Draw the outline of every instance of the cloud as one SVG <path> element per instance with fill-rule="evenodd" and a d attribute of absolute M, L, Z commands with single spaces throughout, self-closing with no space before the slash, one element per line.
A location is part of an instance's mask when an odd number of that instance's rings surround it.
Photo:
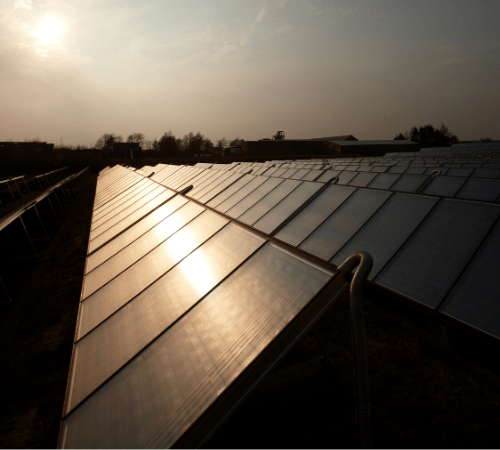
<path fill-rule="evenodd" d="M 17 0 L 14 6 L 15 9 L 23 8 L 24 9 L 31 9 L 32 7 L 32 5 L 31 0 Z"/>
<path fill-rule="evenodd" d="M 264 6 L 258 15 L 256 19 L 252 24 L 250 28 L 246 34 L 243 37 L 240 42 L 240 46 L 243 47 L 246 45 L 250 37 L 259 23 L 263 18 L 266 12 L 265 6 Z"/>

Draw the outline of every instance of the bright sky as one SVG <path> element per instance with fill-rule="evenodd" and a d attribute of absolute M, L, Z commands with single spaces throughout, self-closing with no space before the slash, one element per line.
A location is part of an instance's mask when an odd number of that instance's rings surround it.
<path fill-rule="evenodd" d="M 240 137 L 249 140 L 271 137 L 278 130 L 284 130 L 286 138 L 310 138 L 349 133 L 360 139 L 390 139 L 414 126 L 443 123 L 462 140 L 486 138 L 500 139 L 500 1 L 378 0 L 266 0 L 0 0 L 0 140 L 21 140 L 35 138 L 56 143 L 91 145 L 104 133 L 127 135 L 141 131 L 151 141 L 170 129 L 178 137 L 198 131 L 212 140 Z"/>

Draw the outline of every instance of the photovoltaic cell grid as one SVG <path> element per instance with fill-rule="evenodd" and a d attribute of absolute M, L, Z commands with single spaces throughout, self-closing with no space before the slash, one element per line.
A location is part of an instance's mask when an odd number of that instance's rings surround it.
<path fill-rule="evenodd" d="M 175 196 L 88 257 L 77 332 L 59 445 L 66 447 L 124 447 L 171 446 L 211 407 L 260 354 L 273 348 L 275 336 L 289 329 L 296 334 L 296 327 L 289 328 L 296 315 L 311 309 L 334 279 L 334 274 L 291 254 L 183 197 Z M 256 209 L 255 219 L 264 217 L 279 204 L 281 215 L 314 193 L 318 186 L 295 181 L 268 198 L 269 203 Z M 338 287 L 332 288 L 326 297 L 330 300 L 348 286 L 343 281 Z M 259 370 L 267 370 L 268 363 Z"/>

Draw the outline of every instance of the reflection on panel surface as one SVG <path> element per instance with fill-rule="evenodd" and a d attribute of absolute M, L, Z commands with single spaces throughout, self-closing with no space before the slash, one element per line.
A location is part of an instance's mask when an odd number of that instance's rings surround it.
<path fill-rule="evenodd" d="M 147 187 L 151 188 L 157 186 L 155 183 L 153 183 L 146 179 L 144 179 L 139 182 L 135 184 L 132 188 L 128 189 L 118 196 L 114 198 L 105 204 L 100 208 L 94 211 L 92 219 L 92 228 L 95 228 L 101 222 L 103 217 L 110 213 L 116 208 L 122 205 L 129 199 L 138 193 L 142 191 Z"/>
<path fill-rule="evenodd" d="M 167 190 L 147 202 L 142 206 L 130 214 L 98 236 L 89 242 L 89 253 L 92 252 L 108 241 L 127 229 L 129 227 L 135 224 L 139 220 L 175 195 L 174 191 Z"/>
<path fill-rule="evenodd" d="M 332 274 L 282 251 L 268 243 L 203 300 L 65 419 L 62 426 L 62 447 L 102 447 L 125 448 L 170 447 L 207 408 L 264 349 L 291 320 L 331 278 Z"/>
<path fill-rule="evenodd" d="M 100 230 L 105 229 L 108 224 L 111 223 L 116 222 L 116 216 L 122 215 L 126 211 L 134 210 L 135 209 L 165 190 L 165 188 L 148 181 L 149 184 L 142 187 L 136 191 L 122 202 L 106 212 L 93 222 L 91 230 L 91 234 L 96 235 Z"/>
<path fill-rule="evenodd" d="M 356 188 L 344 186 L 332 185 L 324 191 L 287 225 L 275 235 L 276 237 L 293 245 L 298 246 L 312 232 L 336 209 L 354 192 Z"/>
<path fill-rule="evenodd" d="M 356 232 L 375 212 L 387 199 L 391 194 L 390 192 L 374 190 L 358 189 L 305 240 L 299 247 L 326 260 L 330 259 Z"/>
<path fill-rule="evenodd" d="M 263 244 L 264 240 L 230 223 L 147 289 L 76 344 L 67 412 L 101 384 L 183 314 L 234 270 L 240 264 Z"/>
<path fill-rule="evenodd" d="M 500 285 L 498 278 L 500 271 L 500 227 L 498 223 L 495 228 L 490 234 L 480 250 L 475 256 L 439 309 L 439 311 L 500 339 Z"/>
<path fill-rule="evenodd" d="M 160 245 L 143 258 L 86 299 L 82 302 L 79 326 L 78 339 L 89 331 L 147 287 L 225 225 L 227 221 L 220 216 L 210 212 L 206 211 L 199 216 Z"/>
<path fill-rule="evenodd" d="M 360 251 L 366 251 L 373 257 L 373 266 L 369 276 L 371 280 L 397 251 L 438 201 L 439 199 L 395 192 L 386 202 L 360 230 L 331 260 L 334 264 L 339 265 L 350 256 Z"/>
<path fill-rule="evenodd" d="M 147 204 L 161 193 L 166 191 L 164 187 L 158 185 L 157 187 L 143 197 L 139 198 L 133 198 L 114 210 L 110 212 L 111 216 L 108 216 L 106 221 L 90 231 L 90 240 L 94 239 L 115 225 L 120 223 L 123 219 L 141 207 Z"/>
<path fill-rule="evenodd" d="M 144 218 L 129 229 L 92 254 L 87 258 L 86 269 L 87 274 L 108 259 L 130 244 L 182 206 L 188 202 L 188 200 L 179 196 L 176 196 Z"/>
<path fill-rule="evenodd" d="M 134 242 L 108 260 L 85 277 L 82 298 L 84 299 L 143 257 L 204 211 L 204 208 L 192 202 L 189 202 L 167 218 L 145 233 Z"/>
<path fill-rule="evenodd" d="M 493 205 L 446 199 L 441 199 L 434 209 L 402 248 L 375 279 L 376 282 L 397 292 L 432 308 L 436 306 L 456 280 L 460 272 L 465 266 L 498 216 L 500 207 Z"/>

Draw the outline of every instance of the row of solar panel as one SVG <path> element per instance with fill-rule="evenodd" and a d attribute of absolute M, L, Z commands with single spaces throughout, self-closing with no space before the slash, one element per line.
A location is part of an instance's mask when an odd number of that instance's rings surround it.
<path fill-rule="evenodd" d="M 447 159 L 439 158 L 414 158 L 370 159 L 344 159 L 338 158 L 338 159 L 326 161 L 320 161 L 316 164 L 306 163 L 299 164 L 295 162 L 262 163 L 252 163 L 250 164 L 240 163 L 241 166 L 250 166 L 254 168 L 268 167 L 285 168 L 334 168 L 338 166 L 344 167 L 351 166 L 356 170 L 360 167 L 368 167 L 364 171 L 369 171 L 371 167 L 390 167 L 394 166 L 405 167 L 432 167 L 439 168 L 443 167 L 458 168 L 496 168 L 500 162 L 500 159 L 494 159 L 488 158 L 484 159 L 474 158 L 475 159 L 451 158 Z M 231 170 L 229 167 L 224 170 Z M 220 168 L 225 169 L 222 167 L 213 167 Z"/>
<path fill-rule="evenodd" d="M 261 175 L 274 177 L 294 179 L 305 181 L 327 182 L 338 176 L 338 184 L 403 192 L 417 193 L 422 185 L 422 194 L 461 198 L 481 201 L 500 202 L 500 180 L 467 178 L 454 173 L 454 169 L 450 170 L 452 176 L 429 176 L 435 170 L 431 169 L 426 170 L 427 175 L 413 175 L 393 173 L 351 172 L 353 171 L 302 169 L 273 169 L 266 171 Z M 260 175 L 258 170 L 251 175 Z M 427 181 L 430 182 L 424 186 Z"/>
<path fill-rule="evenodd" d="M 198 171 L 198 175 L 192 176 L 193 169 L 186 168 L 176 177 L 181 179 L 174 185 L 178 188 L 188 183 L 196 183 L 204 178 L 212 179 L 212 183 L 208 183 L 208 192 L 215 194 L 213 184 L 221 184 L 220 188 L 224 189 L 221 194 L 206 203 L 214 208 L 257 228 L 264 232 L 271 233 L 278 228 L 287 219 L 287 215 L 292 214 L 309 198 L 319 190 L 321 185 L 317 183 L 295 182 L 291 180 L 269 179 L 266 182 L 264 177 L 258 177 L 251 175 L 246 175 L 239 178 L 236 174 L 231 175 L 227 173 L 222 178 L 219 171 Z M 202 190 L 202 184 L 198 190 L 199 194 L 193 193 L 193 198 L 202 199 L 207 190 Z M 391 195 L 386 192 L 378 193 L 374 189 L 372 195 Z M 446 180 L 443 178 L 437 177 L 432 180 Z M 438 201 L 432 198 L 427 201 Z M 263 199 L 258 200 L 262 195 Z"/>
<path fill-rule="evenodd" d="M 498 228 L 495 224 L 499 213 L 499 205 L 419 195 L 412 195 L 381 190 L 332 185 L 325 190 L 288 224 L 276 233 L 276 237 L 335 264 L 348 253 L 354 253 L 354 249 L 370 251 L 375 261 L 372 277 L 374 282 L 435 309 L 444 301 L 441 311 L 448 313 L 458 308 L 458 300 L 454 303 L 451 297 L 444 297 L 466 267 L 465 273 L 473 273 L 471 258 L 475 252 L 480 252 L 486 258 L 491 258 L 491 250 L 487 244 L 484 250 L 479 251 L 480 242 L 495 241 Z M 293 188 L 289 180 L 265 180 L 252 174 L 244 176 L 206 204 L 210 207 L 271 234 L 287 220 L 286 215 L 276 214 L 281 209 L 292 215 L 306 202 Z M 499 291 L 492 287 L 494 270 L 489 269 L 476 281 L 487 288 L 488 295 L 472 295 L 459 312 L 450 315 L 498 338 L 500 334 L 499 319 L 495 304 Z M 426 188 L 435 195 L 451 187 L 443 184 L 457 179 L 436 176 Z M 280 217 L 267 228 L 261 227 L 266 215 Z M 410 175 L 402 175 L 401 183 L 414 183 Z M 288 234 L 295 227 L 300 230 L 299 237 L 293 238 Z M 482 183 L 495 180 L 468 179 L 467 183 Z M 318 183 L 301 182 L 302 189 Z M 491 198 L 498 198 L 498 186 L 496 186 Z M 320 189 L 310 188 L 309 198 Z M 491 192 L 491 186 L 482 186 L 486 192 Z M 467 189 L 474 190 L 476 186 L 467 185 Z M 418 177 L 418 186 L 424 180 Z M 293 195 L 301 200 L 292 201 Z M 492 267 L 499 269 L 497 261 Z"/>
<path fill-rule="evenodd" d="M 250 365 L 265 350 L 269 349 L 276 335 L 282 335 L 296 315 L 319 299 L 318 295 L 333 283 L 334 273 L 323 269 L 288 252 L 185 197 L 169 191 L 172 196 L 130 226 L 116 233 L 113 238 L 96 250 L 90 251 L 87 261 L 69 382 L 59 445 L 66 447 L 123 447 L 170 446 L 187 433 L 194 423 L 243 373 L 248 374 Z M 99 178 L 92 222 L 94 226 L 106 214 L 122 215 L 129 207 L 122 200 L 139 184 L 132 175 L 118 168 L 106 170 Z M 163 167 L 156 175 L 166 176 L 178 187 L 194 176 L 202 183 L 202 172 L 180 167 Z M 235 181 L 244 175 L 217 171 L 216 175 L 222 184 L 230 178 Z M 337 287 L 327 297 L 335 297 L 340 291 Z M 208 173 L 204 175 L 206 188 L 213 183 L 208 183 Z M 140 190 L 149 189 L 147 182 Z"/>

